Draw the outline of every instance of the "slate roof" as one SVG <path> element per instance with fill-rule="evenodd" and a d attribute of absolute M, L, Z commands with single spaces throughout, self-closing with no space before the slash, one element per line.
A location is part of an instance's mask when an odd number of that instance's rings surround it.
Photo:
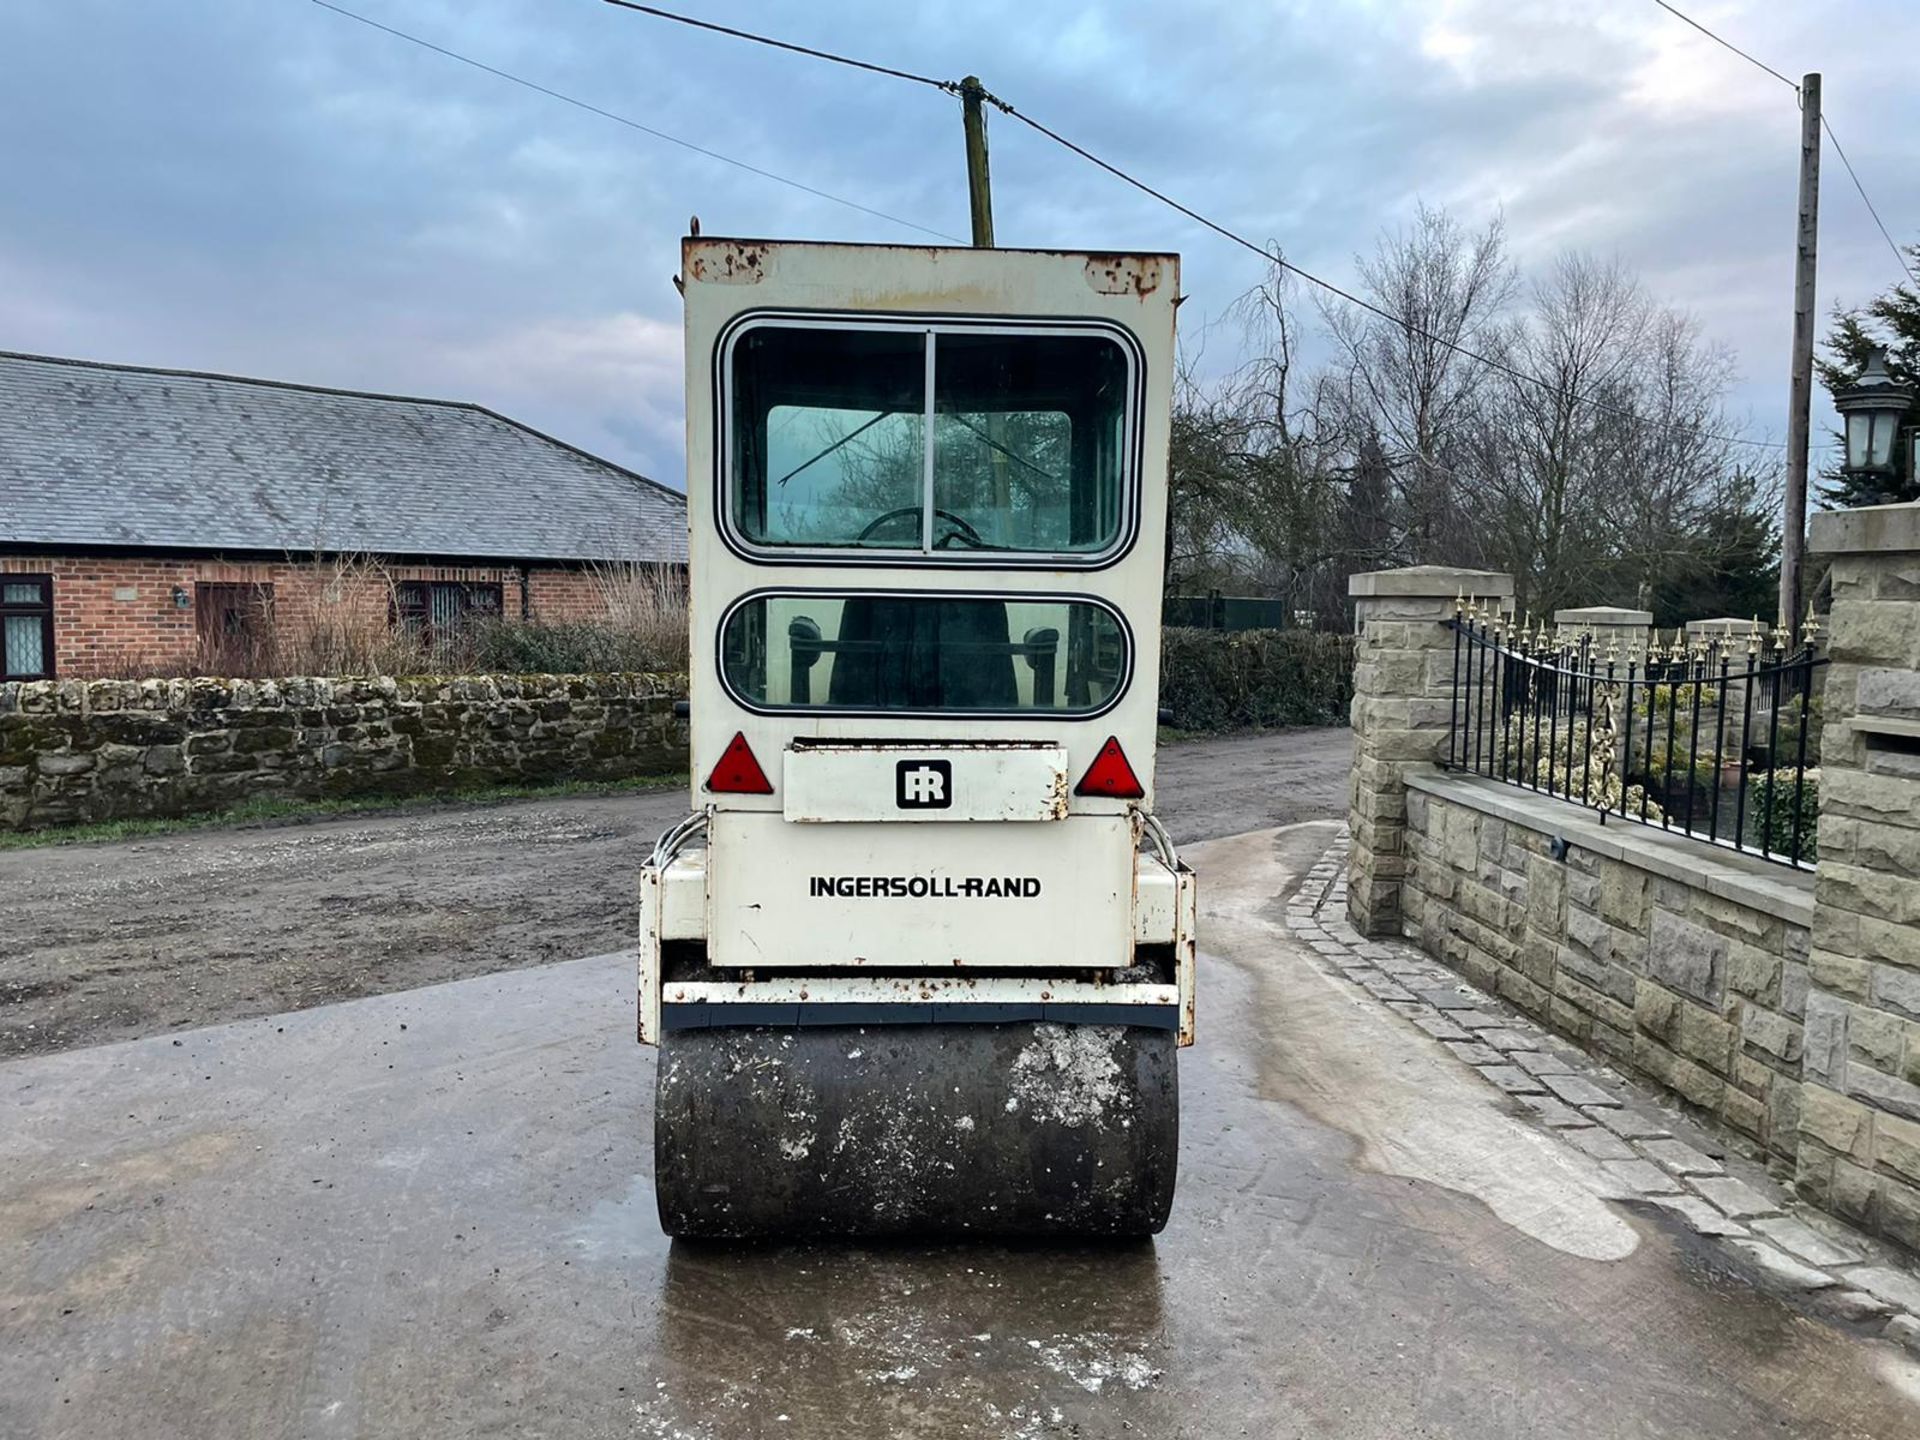
<path fill-rule="evenodd" d="M 686 562 L 687 507 L 681 494 L 473 404 L 352 392 L 238 377 L 104 364 L 0 351 L 0 549 L 17 544 L 303 553 L 318 551 L 482 559 Z"/>

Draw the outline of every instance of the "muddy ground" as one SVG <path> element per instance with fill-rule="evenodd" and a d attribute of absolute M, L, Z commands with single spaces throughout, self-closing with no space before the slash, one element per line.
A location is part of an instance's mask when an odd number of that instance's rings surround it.
<path fill-rule="evenodd" d="M 620 949 L 629 943 L 635 924 L 632 879 L 646 846 L 687 807 L 685 791 L 678 789 L 194 832 L 125 842 L 0 853 L 0 1059 L 131 1038 Z M 1163 748 L 1159 759 L 1158 809 L 1178 841 L 1191 841 L 1335 816 L 1345 811 L 1350 731 L 1330 729 L 1190 742 Z"/>

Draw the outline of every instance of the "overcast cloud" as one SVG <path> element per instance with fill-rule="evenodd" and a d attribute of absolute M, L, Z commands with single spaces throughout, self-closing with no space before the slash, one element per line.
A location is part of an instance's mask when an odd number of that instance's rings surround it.
<path fill-rule="evenodd" d="M 0 0 L 0 130 L 9 140 L 0 200 L 0 348 L 475 400 L 674 484 L 682 483 L 680 311 L 670 279 L 689 214 L 709 233 L 904 242 L 927 237 L 703 157 L 499 80 L 299 0 Z M 685 0 L 691 12 L 936 75 L 975 74 L 1025 110 L 1311 270 L 1350 282 L 1355 254 L 1425 199 L 1475 223 L 1503 211 L 1517 259 L 1533 263 L 1569 247 L 1620 257 L 1736 355 L 1742 377 L 1733 408 L 1757 436 L 1784 433 L 1798 119 L 1792 93 L 1644 0 L 1195 0 L 1090 4 L 973 0 L 968 5 L 829 0 L 807 5 Z M 357 12 L 712 149 L 957 237 L 967 233 L 957 105 L 936 92 L 686 30 L 587 0 L 341 0 Z M 1787 74 L 1823 70 L 1829 115 L 1897 239 L 1920 238 L 1920 10 L 1908 0 L 1695 0 L 1691 12 Z M 1004 120 L 992 129 L 997 235 L 1004 244 L 1182 251 L 1190 330 L 1255 281 L 1261 262 Z M 1829 149 L 1823 190 L 1821 306 L 1864 299 L 1897 277 L 1893 259 Z"/>

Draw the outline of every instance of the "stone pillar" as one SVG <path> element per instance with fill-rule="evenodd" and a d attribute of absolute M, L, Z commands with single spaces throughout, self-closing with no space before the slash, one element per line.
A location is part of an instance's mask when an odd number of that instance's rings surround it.
<path fill-rule="evenodd" d="M 1457 598 L 1463 594 L 1508 612 L 1513 608 L 1514 581 L 1507 574 L 1439 566 L 1418 566 L 1351 576 L 1348 589 L 1355 602 L 1357 646 L 1353 708 L 1354 752 L 1348 816 L 1352 839 L 1349 862 L 1348 909 L 1353 926 L 1369 937 L 1401 934 L 1401 892 L 1407 869 L 1405 775 L 1414 768 L 1431 769 L 1444 753 L 1451 717 L 1455 638 L 1447 623 L 1455 616 Z"/>
<path fill-rule="evenodd" d="M 1604 661 L 1610 642 L 1617 644 L 1619 654 L 1624 657 L 1635 642 L 1643 645 L 1647 642 L 1653 619 L 1651 611 L 1610 606 L 1593 606 L 1557 610 L 1552 614 L 1558 639 L 1575 644 L 1582 635 L 1592 635 L 1592 653 Z"/>
<path fill-rule="evenodd" d="M 1831 558 L 1833 598 L 1819 797 L 1818 847 L 1796 1183 L 1809 1199 L 1870 1230 L 1920 1250 L 1920 505 L 1910 504 L 1819 514 L 1811 520 L 1811 551 Z"/>
<path fill-rule="evenodd" d="M 1687 621 L 1685 631 L 1689 644 L 1700 640 L 1719 645 L 1730 654 L 1742 654 L 1746 644 L 1758 624 L 1763 646 L 1771 646 L 1772 621 L 1759 621 L 1758 617 L 1715 617 Z"/>

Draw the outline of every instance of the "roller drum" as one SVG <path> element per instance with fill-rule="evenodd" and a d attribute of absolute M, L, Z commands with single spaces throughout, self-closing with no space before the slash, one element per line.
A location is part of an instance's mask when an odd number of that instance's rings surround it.
<path fill-rule="evenodd" d="M 1145 1027 L 1024 1023 L 777 1028 L 719 1027 L 670 1031 L 661 1044 L 655 1107 L 655 1173 L 661 1222 L 668 1235 L 703 1238 L 850 1235 L 1139 1236 L 1157 1233 L 1167 1221 L 1175 1183 L 1178 1137 L 1177 1050 L 1173 1031 Z"/>

